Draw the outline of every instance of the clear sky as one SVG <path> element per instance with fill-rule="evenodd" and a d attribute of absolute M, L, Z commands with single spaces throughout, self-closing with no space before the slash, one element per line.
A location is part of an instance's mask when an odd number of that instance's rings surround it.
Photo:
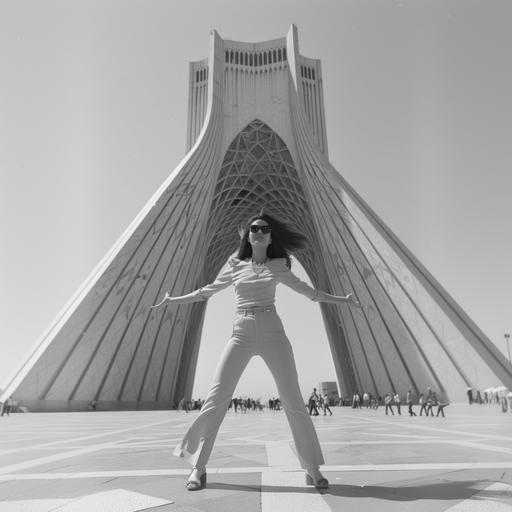
<path fill-rule="evenodd" d="M 512 69 L 510 58 L 512 43 L 512 2 L 505 0 L 371 0 L 300 0 L 247 2 L 243 0 L 164 1 L 146 0 L 0 0 L 0 360 L 0 387 L 111 246 L 185 154 L 187 112 L 188 62 L 207 57 L 210 29 L 215 28 L 224 39 L 256 42 L 285 36 L 292 22 L 298 26 L 300 51 L 304 56 L 322 59 L 330 161 L 505 354 L 504 333 L 512 331 L 512 203 Z M 317 305 L 300 296 L 282 289 L 279 309 L 293 344 L 304 394 L 321 380 L 334 380 L 335 376 Z M 232 295 L 226 291 L 210 300 L 193 396 L 205 396 L 220 351 L 230 331 Z M 236 393 L 266 397 L 276 392 L 265 366 L 254 362 L 241 381 Z"/>

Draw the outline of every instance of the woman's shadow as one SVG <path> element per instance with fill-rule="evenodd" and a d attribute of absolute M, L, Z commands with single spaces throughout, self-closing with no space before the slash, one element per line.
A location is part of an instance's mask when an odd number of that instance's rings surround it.
<path fill-rule="evenodd" d="M 391 501 L 440 500 L 458 500 L 467 499 L 479 492 L 479 497 L 491 499 L 503 497 L 501 492 L 492 490 L 481 492 L 493 482 L 486 480 L 454 480 L 452 481 L 430 482 L 423 484 L 386 486 L 372 485 L 364 486 L 349 484 L 330 484 L 327 490 L 318 490 L 313 487 L 279 486 L 265 485 L 250 485 L 209 482 L 208 489 L 215 489 L 264 493 L 299 493 L 310 494 L 319 493 L 325 495 L 350 498 L 371 498 Z"/>

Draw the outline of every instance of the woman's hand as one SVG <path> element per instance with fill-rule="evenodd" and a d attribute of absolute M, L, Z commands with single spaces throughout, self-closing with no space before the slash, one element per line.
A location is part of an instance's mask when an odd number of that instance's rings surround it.
<path fill-rule="evenodd" d="M 346 299 L 349 306 L 354 307 L 361 308 L 362 310 L 362 304 L 361 306 L 360 302 L 353 298 L 353 294 L 351 293 L 350 293 L 344 298 Z"/>
<path fill-rule="evenodd" d="M 158 307 L 167 301 L 171 299 L 171 298 L 168 292 L 166 292 L 164 297 L 162 301 L 150 307 L 152 308 L 156 308 Z"/>

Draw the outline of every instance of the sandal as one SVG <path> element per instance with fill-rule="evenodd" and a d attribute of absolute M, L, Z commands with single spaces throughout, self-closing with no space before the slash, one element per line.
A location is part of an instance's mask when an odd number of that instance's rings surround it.
<path fill-rule="evenodd" d="M 307 485 L 314 485 L 318 489 L 326 489 L 329 487 L 329 483 L 327 479 L 321 474 L 318 468 L 310 468 L 306 470 L 305 479 Z"/>
<path fill-rule="evenodd" d="M 200 490 L 206 487 L 207 477 L 206 468 L 198 468 L 194 467 L 190 476 L 191 476 L 196 471 L 200 471 L 200 475 L 199 480 L 191 479 L 190 477 L 186 483 L 186 487 L 189 491 L 193 491 Z"/>

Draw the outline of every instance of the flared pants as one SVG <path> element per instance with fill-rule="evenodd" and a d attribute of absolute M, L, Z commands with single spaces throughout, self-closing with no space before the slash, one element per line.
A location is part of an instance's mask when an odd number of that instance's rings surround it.
<path fill-rule="evenodd" d="M 227 410 L 240 377 L 251 358 L 256 355 L 261 356 L 270 370 L 276 382 L 279 395 L 290 425 L 299 461 L 302 468 L 314 467 L 324 463 L 323 457 L 315 429 L 300 392 L 295 362 L 291 346 L 283 328 L 281 321 L 273 306 L 236 311 L 232 335 L 225 348 L 219 362 L 211 388 L 200 412 L 181 442 L 174 451 L 174 455 L 186 459 L 193 467 L 205 467 L 208 461 L 219 429 Z"/>

